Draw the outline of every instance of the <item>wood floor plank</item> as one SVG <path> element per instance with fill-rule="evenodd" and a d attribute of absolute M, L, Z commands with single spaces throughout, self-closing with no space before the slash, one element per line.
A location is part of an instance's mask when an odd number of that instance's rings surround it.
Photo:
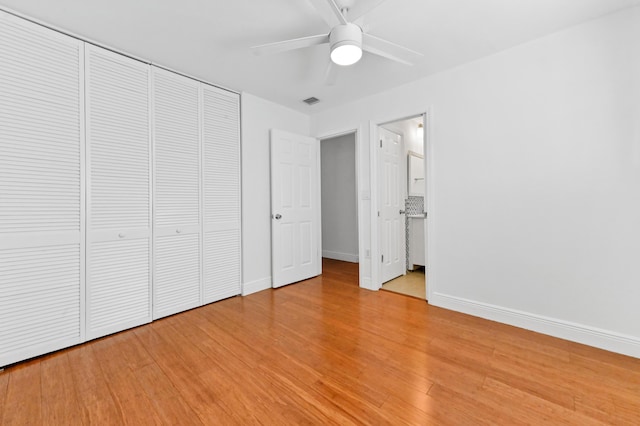
<path fill-rule="evenodd" d="M 308 424 L 356 424 L 355 420 L 349 412 L 333 402 L 333 394 L 327 396 L 325 392 L 320 392 L 312 385 L 316 383 L 301 379 L 299 373 L 305 369 L 290 368 L 290 364 L 275 362 L 262 364 L 259 370 L 263 375 L 271 383 L 272 391 L 277 398 L 282 414 L 287 420 L 285 424 L 295 424 L 299 423 Z"/>
<path fill-rule="evenodd" d="M 231 298 L 11 367 L 0 375 L 0 424 L 65 424 L 167 424 L 282 425 L 295 424 L 492 425 L 499 424 L 640 425 L 640 359 L 635 359 L 428 305 L 425 301 L 386 292 L 371 292 L 358 287 L 358 265 L 324 260 L 322 276 L 273 290 Z"/>
<path fill-rule="evenodd" d="M 44 424 L 68 424 L 70 425 L 83 423 L 83 414 L 77 397 L 77 393 L 71 372 L 72 368 L 67 353 L 62 352 L 46 356 L 42 360 L 41 365 L 42 409 L 42 419 Z"/>
<path fill-rule="evenodd" d="M 4 424 L 3 421 L 7 392 L 10 374 L 8 370 L 0 371 L 0 425 Z"/>
<path fill-rule="evenodd" d="M 476 395 L 476 401 L 483 403 L 496 409 L 507 409 L 511 415 L 528 423 L 535 423 L 541 425 L 573 424 L 578 423 L 585 426 L 592 425 L 600 425 L 601 421 L 580 413 L 576 413 L 573 408 L 567 408 L 549 401 L 496 380 L 491 379 L 487 379 L 484 384 L 482 393 Z M 522 401 L 522 405 L 508 405 L 513 400 Z"/>
<path fill-rule="evenodd" d="M 574 409 L 574 403 L 575 391 L 566 380 L 556 380 L 557 375 L 561 370 L 524 361 L 518 358 L 514 358 L 501 353 L 498 349 L 491 361 L 491 369 L 488 374 L 490 378 L 506 383 L 511 384 L 515 387 L 525 392 L 547 400 L 565 408 Z"/>
<path fill-rule="evenodd" d="M 164 386 L 170 392 L 164 398 L 168 396 L 171 404 L 175 406 L 185 415 L 195 418 L 204 423 L 208 418 L 217 418 L 226 419 L 226 414 L 219 404 L 221 388 L 217 383 L 205 383 L 200 375 L 212 369 L 208 358 L 196 347 L 186 340 L 170 325 L 162 329 L 162 334 L 157 330 L 148 330 L 152 334 L 156 334 L 155 344 L 158 352 L 153 355 L 159 369 L 151 372 L 157 377 L 166 377 Z M 153 382 L 145 381 L 145 388 L 153 386 Z M 189 411 L 193 412 L 196 417 L 192 416 Z"/>
<path fill-rule="evenodd" d="M 134 346 L 136 341 L 135 336 L 130 333 L 122 333 L 99 341 L 94 346 L 94 353 L 104 376 L 110 378 L 107 382 L 113 402 L 121 417 L 122 423 L 131 425 L 144 424 L 154 425 L 163 423 L 155 410 L 153 405 L 133 372 L 148 364 L 137 363 L 137 358 L 128 358 L 124 355 Z M 128 360 L 123 364 L 123 357 Z"/>
<path fill-rule="evenodd" d="M 322 395 L 315 395 L 310 384 L 314 383 L 321 378 L 320 373 L 311 368 L 304 368 L 308 363 L 308 358 L 303 356 L 300 361 L 298 357 L 292 358 L 287 353 L 278 351 L 266 344 L 271 342 L 271 338 L 260 332 L 253 333 L 249 330 L 256 330 L 254 326 L 248 325 L 249 329 L 244 331 L 241 335 L 251 337 L 254 349 L 249 345 L 243 345 L 240 351 L 232 354 L 239 354 L 230 359 L 240 361 L 240 364 L 232 365 L 222 365 L 231 368 L 227 373 L 232 377 L 245 376 L 248 369 L 253 368 L 275 381 L 289 383 L 287 392 L 283 395 L 277 396 L 272 393 L 257 395 L 258 399 L 270 401 L 261 418 L 268 422 L 279 412 L 272 410 L 273 405 L 288 406 L 280 421 L 273 424 L 285 424 L 306 419 L 311 416 L 308 420 L 325 423 L 339 418 L 341 424 L 349 423 L 348 419 L 343 417 L 332 407 L 324 407 L 318 411 L 315 407 L 323 406 L 317 403 L 317 399 L 322 399 Z M 213 345 L 207 348 L 207 353 L 213 354 L 213 358 L 222 358 L 229 359 L 229 354 L 222 353 L 230 348 L 238 349 L 238 345 L 242 343 L 235 339 L 224 338 L 214 323 L 207 324 L 199 323 L 202 330 L 207 335 L 194 336 L 198 342 Z M 285 339 L 287 348 L 301 348 L 305 342 L 287 340 L 285 335 L 278 335 L 280 339 Z M 255 353 L 254 357 L 247 359 L 247 354 Z M 291 393 L 291 387 L 301 390 Z M 265 346 L 260 344 L 260 339 L 264 339 Z M 252 381 L 249 376 L 243 382 Z M 297 395 L 305 395 L 307 398 L 301 398 Z M 284 402 L 281 398 L 285 398 L 288 402 Z M 251 388 L 246 390 L 251 393 Z M 205 317 L 212 319 L 210 315 Z"/>
<path fill-rule="evenodd" d="M 195 412 L 179 393 L 174 384 L 162 370 L 158 364 L 154 363 L 136 370 L 134 374 L 144 390 L 147 396 L 154 406 L 154 410 L 157 414 L 164 424 L 188 424 L 197 425 L 203 423 Z"/>
<path fill-rule="evenodd" d="M 8 385 L 6 398 L 3 413 L 3 425 L 35 425 L 42 424 L 41 371 L 41 359 L 36 359 L 24 363 L 11 368 L 11 375 Z"/>
<path fill-rule="evenodd" d="M 95 341 L 89 344 L 77 347 L 67 351 L 69 361 L 72 366 L 71 373 L 80 407 L 82 414 L 83 423 L 88 424 L 123 424 L 121 414 L 115 402 L 112 397 L 107 380 L 109 379 L 104 375 L 94 351 Z"/>
<path fill-rule="evenodd" d="M 487 404 L 480 399 L 480 390 L 466 390 L 462 391 L 454 390 L 446 385 L 436 384 L 430 390 L 428 394 L 434 402 L 428 405 L 428 414 L 436 418 L 440 423 L 455 425 L 461 424 L 478 425 L 533 425 L 538 424 L 527 419 L 518 417 L 510 408 L 509 405 L 501 406 L 497 406 L 493 404 Z"/>
<path fill-rule="evenodd" d="M 140 342 L 135 333 L 135 330 L 128 330 L 116 335 L 120 338 L 118 348 L 119 356 L 123 358 L 130 370 L 134 371 L 137 369 L 153 363 L 153 359 L 146 349 Z"/>
<path fill-rule="evenodd" d="M 396 420 L 397 423 L 402 423 L 408 425 L 443 425 L 444 423 L 436 418 L 429 414 L 430 410 L 430 406 L 434 403 L 433 398 L 426 394 L 406 394 L 401 397 L 393 395 L 388 398 L 384 403 L 381 408 L 386 411 L 391 419 Z"/>

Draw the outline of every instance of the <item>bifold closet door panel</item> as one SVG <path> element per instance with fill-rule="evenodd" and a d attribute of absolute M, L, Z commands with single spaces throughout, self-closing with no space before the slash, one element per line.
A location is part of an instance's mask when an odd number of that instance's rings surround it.
<path fill-rule="evenodd" d="M 203 123 L 202 138 L 203 150 L 204 264 L 204 276 L 203 293 L 204 303 L 209 303 L 236 295 L 241 294 L 240 180 L 240 141 L 239 118 L 239 95 L 202 83 L 202 109 Z"/>
<path fill-rule="evenodd" d="M 83 105 L 82 44 L 76 40 L 4 13 L 0 12 L 0 347 L 0 366 L 12 363 L 78 343 L 83 340 L 84 278 L 84 239 L 83 134 L 82 109 Z"/>
<path fill-rule="evenodd" d="M 153 105 L 154 177 L 154 249 L 153 318 L 159 318 L 201 305 L 200 228 L 200 98 L 199 82 L 152 66 Z"/>
<path fill-rule="evenodd" d="M 151 322 L 151 180 L 150 165 L 151 157 L 149 84 L 150 66 L 140 62 L 87 44 L 85 49 L 86 97 L 87 173 L 87 305 L 86 320 L 87 338 L 91 339 L 146 323 Z"/>

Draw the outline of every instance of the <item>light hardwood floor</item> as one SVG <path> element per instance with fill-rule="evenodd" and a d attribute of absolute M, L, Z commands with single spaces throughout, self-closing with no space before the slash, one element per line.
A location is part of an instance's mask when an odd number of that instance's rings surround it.
<path fill-rule="evenodd" d="M 426 290 L 424 269 L 421 268 L 415 271 L 407 271 L 406 274 L 392 280 L 383 284 L 381 289 L 384 290 L 402 294 L 424 300 L 426 300 Z"/>
<path fill-rule="evenodd" d="M 323 276 L 287 287 L 229 299 L 11 367 L 0 375 L 0 424 L 126 424 L 268 424 L 376 424 L 447 425 L 640 424 L 640 360 L 611 353 L 429 306 L 426 302 L 388 292 L 370 292 L 357 287 L 357 265 L 326 260 Z"/>

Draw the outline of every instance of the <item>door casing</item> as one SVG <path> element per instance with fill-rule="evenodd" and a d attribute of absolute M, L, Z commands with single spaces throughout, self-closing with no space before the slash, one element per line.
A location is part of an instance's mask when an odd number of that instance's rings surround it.
<path fill-rule="evenodd" d="M 423 131 L 425 183 L 425 203 L 424 208 L 427 213 L 425 228 L 425 278 L 428 283 L 427 287 L 427 300 L 431 299 L 436 292 L 435 253 L 434 249 L 436 242 L 434 214 L 434 180 L 433 117 L 433 109 L 430 105 L 422 113 L 410 114 L 397 118 L 391 118 L 377 122 L 369 120 L 369 146 L 371 194 L 370 222 L 371 226 L 371 257 L 378 260 L 380 255 L 379 240 L 377 229 L 378 186 L 378 155 L 377 142 L 379 138 L 378 129 L 379 125 L 422 115 L 424 124 Z M 382 287 L 380 265 L 377 261 L 371 264 L 371 281 L 369 286 L 360 286 L 373 290 L 378 290 Z"/>

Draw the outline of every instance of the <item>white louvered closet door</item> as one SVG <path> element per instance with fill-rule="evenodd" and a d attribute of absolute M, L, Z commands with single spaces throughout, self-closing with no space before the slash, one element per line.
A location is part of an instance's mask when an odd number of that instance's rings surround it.
<path fill-rule="evenodd" d="M 203 297 L 205 304 L 240 294 L 241 290 L 240 182 L 240 141 L 239 118 L 239 95 L 202 83 L 203 149 L 203 215 L 204 231 L 203 235 L 204 269 Z"/>
<path fill-rule="evenodd" d="M 0 12 L 0 366 L 5 365 L 78 343 L 83 340 L 84 278 L 84 234 L 82 164 L 83 153 L 82 104 L 82 57 L 81 42 Z"/>
<path fill-rule="evenodd" d="M 155 319 L 196 307 L 201 304 L 200 265 L 200 146 L 199 85 L 196 81 L 152 66 L 153 86 L 154 191 L 154 260 L 153 315 Z"/>
<path fill-rule="evenodd" d="M 140 62 L 87 44 L 85 53 L 86 93 L 87 175 L 87 308 L 86 319 L 87 339 L 96 338 L 151 321 L 151 202 L 149 84 L 150 67 Z"/>

